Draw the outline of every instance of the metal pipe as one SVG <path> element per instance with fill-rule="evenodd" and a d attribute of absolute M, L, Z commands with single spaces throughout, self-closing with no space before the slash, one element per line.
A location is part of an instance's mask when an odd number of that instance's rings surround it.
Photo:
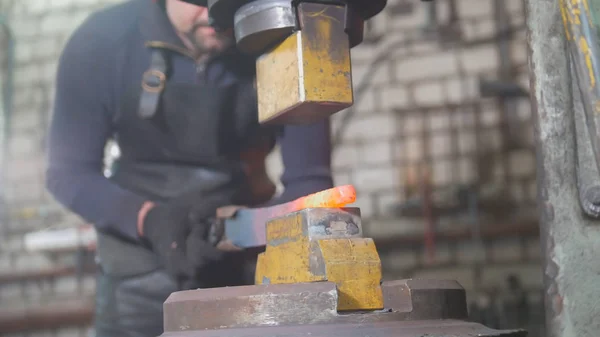
<path fill-rule="evenodd" d="M 597 258 L 600 254 L 600 225 L 584 216 L 579 204 L 576 174 L 576 131 L 573 110 L 577 107 L 574 103 L 574 89 L 578 91 L 576 81 L 572 81 L 566 35 L 562 22 L 559 0 L 527 0 L 527 18 L 532 108 L 534 113 L 537 160 L 538 211 L 540 218 L 540 230 L 544 261 L 543 265 L 546 313 L 546 337 L 596 336 L 600 327 L 599 282 L 600 268 Z"/>

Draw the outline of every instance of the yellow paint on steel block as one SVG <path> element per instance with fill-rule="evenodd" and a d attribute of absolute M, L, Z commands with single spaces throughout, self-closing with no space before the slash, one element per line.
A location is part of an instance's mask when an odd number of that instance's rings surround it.
<path fill-rule="evenodd" d="M 255 280 L 257 284 L 271 283 L 276 284 L 285 284 L 324 281 L 328 281 L 336 283 L 338 287 L 338 310 L 342 311 L 355 310 L 375 310 L 383 308 L 383 297 L 380 284 L 381 280 L 381 262 L 374 243 L 372 239 L 359 237 L 337 238 L 326 238 L 318 237 L 310 238 L 307 220 L 301 211 L 287 216 L 272 220 L 267 224 L 266 233 L 268 243 L 265 252 L 260 255 L 257 264 Z"/>
<path fill-rule="evenodd" d="M 271 51 L 259 57 L 256 62 L 257 80 L 256 86 L 258 101 L 258 113 L 260 121 L 266 120 L 276 115 L 277 113 L 285 111 L 298 104 L 303 100 L 300 91 L 300 70 L 301 60 L 298 47 L 300 38 L 300 32 L 296 32 L 276 47 Z"/>
<path fill-rule="evenodd" d="M 288 120 L 310 120 L 314 116 L 323 117 L 353 105 L 353 96 L 349 39 L 344 29 L 345 6 L 326 4 L 305 3 L 299 5 L 299 16 L 302 28 L 268 52 L 258 58 L 256 63 L 259 122 L 264 123 L 283 114 L 292 116 Z"/>
<path fill-rule="evenodd" d="M 314 275 L 310 270 L 310 243 L 308 237 L 303 229 L 303 220 L 302 215 L 298 213 L 294 216 L 286 217 L 271 221 L 267 225 L 266 235 L 269 242 L 264 253 L 261 253 L 257 262 L 255 280 L 257 284 L 269 283 L 278 284 L 300 283 L 305 282 L 322 281 L 325 277 Z"/>
<path fill-rule="evenodd" d="M 326 280 L 337 283 L 339 295 L 338 310 L 374 310 L 383 308 L 383 296 L 380 284 L 382 275 L 380 259 L 373 240 L 369 238 L 352 238 L 350 239 L 331 239 L 319 240 L 320 251 L 326 266 Z"/>

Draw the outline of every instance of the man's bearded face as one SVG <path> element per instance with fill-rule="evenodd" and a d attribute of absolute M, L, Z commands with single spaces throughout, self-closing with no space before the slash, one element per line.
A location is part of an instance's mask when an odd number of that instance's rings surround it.
<path fill-rule="evenodd" d="M 208 8 L 194 5 L 178 0 L 166 0 L 166 9 L 168 17 L 178 33 L 185 36 L 197 53 L 208 53 L 210 54 L 217 53 L 227 48 L 232 44 L 234 40 L 232 32 L 216 32 L 213 28 L 209 26 L 208 15 Z"/>

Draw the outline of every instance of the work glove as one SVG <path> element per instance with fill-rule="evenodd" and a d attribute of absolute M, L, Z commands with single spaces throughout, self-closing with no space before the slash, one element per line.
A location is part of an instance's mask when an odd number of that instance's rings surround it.
<path fill-rule="evenodd" d="M 189 287 L 193 279 L 204 273 L 213 264 L 217 263 L 223 259 L 227 253 L 218 249 L 206 240 L 212 223 L 210 219 L 215 216 L 216 208 L 222 205 L 220 198 L 204 198 L 194 204 L 184 197 L 165 204 L 158 204 L 148 211 L 144 219 L 143 227 L 144 237 L 163 264 L 166 270 L 177 282 L 181 289 Z"/>

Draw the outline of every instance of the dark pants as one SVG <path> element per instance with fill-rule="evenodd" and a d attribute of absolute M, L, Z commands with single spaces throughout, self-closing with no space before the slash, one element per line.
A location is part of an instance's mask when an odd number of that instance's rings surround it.
<path fill-rule="evenodd" d="M 171 293 L 178 290 L 174 281 L 164 270 L 157 270 L 146 274 L 120 279 L 102 272 L 98 274 L 97 282 L 95 324 L 95 337 L 154 337 L 163 334 L 163 303 Z"/>
<path fill-rule="evenodd" d="M 98 234 L 98 259 L 99 269 L 96 286 L 95 337 L 155 337 L 163 334 L 163 304 L 170 294 L 181 290 L 173 279 L 161 268 L 154 253 L 143 247 L 131 243 L 127 243 L 105 234 Z M 226 260 L 210 269 L 210 272 L 198 281 L 208 287 L 215 287 L 253 284 L 254 271 L 257 254 L 261 251 L 248 251 L 229 256 Z"/>

